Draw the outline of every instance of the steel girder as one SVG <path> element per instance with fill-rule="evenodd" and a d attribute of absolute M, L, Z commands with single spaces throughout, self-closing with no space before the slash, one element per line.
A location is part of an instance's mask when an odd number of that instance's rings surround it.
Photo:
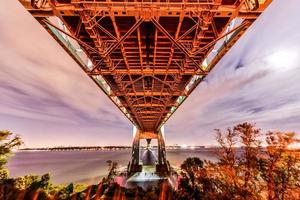
<path fill-rule="evenodd" d="M 197 1 L 189 0 L 163 2 L 154 0 L 150 2 L 136 0 L 132 1 L 114 1 L 58 0 L 19 0 L 32 15 L 44 26 L 91 78 L 113 101 L 128 118 L 142 131 L 158 131 L 161 126 L 174 112 L 184 100 L 205 77 L 253 22 L 271 2 L 271 0 L 262 1 L 258 4 L 256 0 L 201 0 Z M 72 38 L 80 45 L 82 50 L 89 58 L 94 66 L 90 67 L 80 61 L 75 52 L 54 32 L 58 32 Z M 217 42 L 225 40 L 217 54 L 207 66 L 203 66 L 203 62 L 211 52 Z M 63 29 L 47 19 L 52 16 L 58 17 L 68 30 Z M 227 30 L 232 21 L 237 18 L 245 20 L 242 24 L 231 29 Z"/>

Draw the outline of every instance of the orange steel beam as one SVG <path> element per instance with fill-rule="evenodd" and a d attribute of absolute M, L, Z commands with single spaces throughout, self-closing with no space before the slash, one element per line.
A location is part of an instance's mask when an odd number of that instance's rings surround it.
<path fill-rule="evenodd" d="M 250 24 L 250 21 L 245 21 L 240 25 L 238 26 L 224 34 L 225 35 L 220 36 L 214 40 L 210 43 L 203 47 L 199 49 L 195 52 L 191 53 L 194 54 L 201 53 L 205 51 L 207 49 L 213 46 L 214 45 L 220 40 L 234 32 L 244 27 L 249 24 Z"/>
<path fill-rule="evenodd" d="M 177 42 L 178 44 L 178 39 L 184 17 L 183 15 L 180 15 L 177 27 L 175 34 L 175 42 Z M 167 71 L 168 72 L 171 64 L 173 62 L 171 61 L 176 62 L 176 61 L 173 61 L 173 58 L 174 52 L 175 50 L 174 45 L 175 47 L 174 43 L 171 48 L 170 55 L 170 57 L 169 57 L 166 69 Z M 158 120 L 155 121 L 157 121 L 155 125 L 156 126 L 157 126 L 163 116 L 163 114 L 162 112 L 159 116 Z M 160 91 L 161 93 L 160 99 L 162 99 L 162 94 L 165 88 L 165 85 L 163 85 Z M 174 86 L 175 89 L 172 90 L 176 90 L 177 87 L 179 83 L 178 78 L 174 85 Z M 165 72 L 164 81 L 165 82 L 167 81 L 168 73 L 166 73 Z M 171 100 L 171 97 L 166 100 L 168 102 L 172 101 Z M 167 105 L 165 105 L 164 108 L 165 111 L 167 109 Z M 179 65 L 179 67 L 181 70 L 183 69 L 182 66 Z M 203 70 L 199 70 L 202 72 L 203 72 Z"/>
<path fill-rule="evenodd" d="M 148 2 L 137 0 L 133 1 L 115 0 L 95 0 L 91 1 L 83 0 L 19 0 L 24 6 L 46 29 L 81 67 L 85 72 L 106 94 L 132 122 L 143 132 L 156 133 L 186 98 L 202 81 L 220 60 L 271 2 L 271 0 L 262 1 L 258 4 L 256 0 L 171 0 L 164 2 L 155 0 Z M 72 39 L 80 45 L 81 49 L 91 62 L 91 66 L 83 62 L 71 46 L 72 42 L 65 42 L 57 32 Z M 223 41 L 218 53 L 206 67 L 202 63 L 214 48 L 215 43 Z M 228 30 L 228 26 L 237 18 L 244 19 L 243 23 Z M 51 19 L 56 16 L 66 28 L 62 28 Z"/>

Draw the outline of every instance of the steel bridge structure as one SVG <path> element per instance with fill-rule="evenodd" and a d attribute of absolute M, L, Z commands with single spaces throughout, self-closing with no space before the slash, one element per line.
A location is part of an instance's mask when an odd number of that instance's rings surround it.
<path fill-rule="evenodd" d="M 139 141 L 144 138 L 150 143 L 151 139 L 158 139 L 158 168 L 167 168 L 164 144 L 164 139 L 161 128 L 169 118 L 182 103 L 228 51 L 273 0 L 19 0 L 23 5 L 41 24 L 79 65 L 88 76 L 93 80 L 136 127 L 136 131 L 133 142 L 132 159 L 130 167 L 131 172 L 140 170 L 139 155 Z"/>

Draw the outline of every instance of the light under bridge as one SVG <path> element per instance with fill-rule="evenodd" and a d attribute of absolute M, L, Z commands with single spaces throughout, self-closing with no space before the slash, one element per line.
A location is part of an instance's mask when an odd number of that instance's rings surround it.
<path fill-rule="evenodd" d="M 19 0 L 23 5 L 40 23 L 66 51 L 133 124 L 135 128 L 132 151 L 132 160 L 129 166 L 129 172 L 141 171 L 140 150 L 140 140 L 145 139 L 149 145 L 154 138 L 158 143 L 156 171 L 168 173 L 169 167 L 166 157 L 164 137 L 162 133 L 162 127 L 170 117 L 191 93 L 204 79 L 208 74 L 273 0 Z"/>

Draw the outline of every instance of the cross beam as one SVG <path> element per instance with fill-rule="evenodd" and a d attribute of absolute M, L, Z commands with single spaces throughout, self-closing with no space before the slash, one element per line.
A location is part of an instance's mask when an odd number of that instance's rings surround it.
<path fill-rule="evenodd" d="M 214 67 L 271 2 L 271 0 L 262 1 L 250 0 L 201 0 L 197 1 L 189 0 L 170 1 L 166 2 L 160 1 L 114 1 L 106 0 L 102 1 L 74 0 L 19 0 L 30 13 L 37 19 L 66 51 L 81 67 L 84 71 L 105 93 L 131 121 L 142 132 L 158 132 L 160 128 Z M 245 21 L 238 26 L 234 26 L 233 22 L 237 17 Z M 208 65 L 202 65 L 207 57 L 212 58 Z M 217 56 L 210 54 L 215 47 L 217 52 Z M 223 41 L 220 48 L 214 44 Z M 78 45 L 83 53 L 77 53 Z M 56 16 L 56 20 L 51 19 Z M 56 23 L 59 19 L 60 23 Z"/>

